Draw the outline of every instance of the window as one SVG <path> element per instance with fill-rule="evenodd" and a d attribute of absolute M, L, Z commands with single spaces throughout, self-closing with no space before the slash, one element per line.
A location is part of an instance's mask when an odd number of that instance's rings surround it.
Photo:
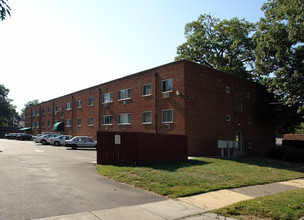
<path fill-rule="evenodd" d="M 172 123 L 173 121 L 173 110 L 169 109 L 171 110 L 162 110 L 162 123 Z"/>
<path fill-rule="evenodd" d="M 37 117 L 40 113 L 39 110 L 37 110 L 36 113 Z"/>
<path fill-rule="evenodd" d="M 171 77 L 170 79 L 164 80 L 162 80 L 162 92 L 169 92 L 173 90 L 173 82 Z"/>
<path fill-rule="evenodd" d="M 48 106 L 48 114 L 50 114 L 51 110 L 50 106 L 49 108 Z"/>
<path fill-rule="evenodd" d="M 60 111 L 60 117 L 63 118 L 64 114 L 63 110 L 61 113 Z"/>
<path fill-rule="evenodd" d="M 230 87 L 228 86 L 227 85 L 225 91 L 228 95 L 230 92 Z"/>
<path fill-rule="evenodd" d="M 71 102 L 67 102 L 65 105 L 65 109 L 68 110 L 72 109 L 71 108 Z"/>
<path fill-rule="evenodd" d="M 50 128 L 50 121 L 48 121 L 47 124 L 48 128 Z"/>
<path fill-rule="evenodd" d="M 102 125 L 112 125 L 112 115 L 105 115 L 103 116 L 102 117 Z"/>
<path fill-rule="evenodd" d="M 36 127 L 35 126 L 35 122 L 32 122 L 32 128 Z"/>
<path fill-rule="evenodd" d="M 250 98 L 250 92 L 246 92 L 246 97 L 249 98 Z"/>
<path fill-rule="evenodd" d="M 33 111 L 32 114 L 32 116 L 35 116 L 35 111 Z"/>
<path fill-rule="evenodd" d="M 71 119 L 66 119 L 65 122 L 66 127 L 71 127 Z"/>
<path fill-rule="evenodd" d="M 129 88 L 130 89 L 125 89 L 118 91 L 118 100 L 130 99 L 131 97 L 131 89 Z"/>
<path fill-rule="evenodd" d="M 59 106 L 57 105 L 55 106 L 54 107 L 54 111 L 55 113 L 59 112 Z"/>
<path fill-rule="evenodd" d="M 252 122 L 251 118 L 248 118 L 247 120 L 248 124 L 251 124 Z"/>
<path fill-rule="evenodd" d="M 80 117 L 79 119 L 78 117 L 77 122 L 77 126 L 81 126 L 81 122 L 82 122 Z"/>
<path fill-rule="evenodd" d="M 236 91 L 234 95 L 234 106 L 235 112 L 241 113 L 243 109 L 242 108 L 242 92 L 240 91 Z"/>
<path fill-rule="evenodd" d="M 151 84 L 146 84 L 144 85 L 143 86 L 142 91 L 142 95 L 145 96 L 151 95 L 152 93 L 152 88 L 151 90 L 152 86 Z"/>
<path fill-rule="evenodd" d="M 143 112 L 142 115 L 142 123 L 145 124 L 151 124 L 152 122 L 152 112 L 150 111 L 148 112 Z"/>
<path fill-rule="evenodd" d="M 77 108 L 81 108 L 82 104 L 82 101 L 81 100 L 77 100 Z"/>
<path fill-rule="evenodd" d="M 108 94 L 103 94 L 102 97 L 102 102 L 103 104 L 112 102 L 113 101 L 113 97 L 112 93 L 106 93 Z"/>
<path fill-rule="evenodd" d="M 129 113 L 125 113 L 127 114 L 118 114 L 118 124 L 131 124 L 131 114 Z"/>
<path fill-rule="evenodd" d="M 88 124 L 89 126 L 93 126 L 93 117 L 89 117 L 88 120 Z"/>
<path fill-rule="evenodd" d="M 226 115 L 226 120 L 228 123 L 231 119 L 230 115 Z"/>
<path fill-rule="evenodd" d="M 89 106 L 93 106 L 94 104 L 94 98 L 93 97 L 89 97 L 89 101 L 88 104 Z"/>
<path fill-rule="evenodd" d="M 45 113 L 45 109 L 43 107 L 41 111 L 42 113 L 43 116 Z"/>
<path fill-rule="evenodd" d="M 39 122 L 37 122 L 36 125 L 37 128 L 39 128 Z"/>
<path fill-rule="evenodd" d="M 41 123 L 42 128 L 44 128 L 44 122 Z"/>

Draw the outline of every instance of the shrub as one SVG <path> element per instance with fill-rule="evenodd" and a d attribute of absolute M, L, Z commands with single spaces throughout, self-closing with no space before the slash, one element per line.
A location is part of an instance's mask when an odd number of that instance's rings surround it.
<path fill-rule="evenodd" d="M 304 149 L 298 149 L 290 146 L 282 145 L 276 145 L 278 146 L 273 146 L 269 148 L 268 152 L 268 156 L 271 158 L 276 159 L 289 161 L 294 162 L 304 162 Z"/>

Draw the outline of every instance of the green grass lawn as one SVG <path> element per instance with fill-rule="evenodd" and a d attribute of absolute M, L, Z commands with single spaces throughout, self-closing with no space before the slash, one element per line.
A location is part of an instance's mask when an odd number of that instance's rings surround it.
<path fill-rule="evenodd" d="M 237 203 L 232 205 L 215 211 L 217 214 L 227 216 L 238 219 L 276 219 L 285 220 L 299 219 L 304 216 L 304 188 L 295 190 L 262 197 Z"/>
<path fill-rule="evenodd" d="M 285 162 L 259 157 L 251 158 L 224 159 L 212 158 L 201 158 L 189 159 L 188 161 L 136 167 L 104 165 L 97 165 L 98 173 L 119 182 L 125 183 L 136 187 L 154 192 L 158 194 L 174 198 L 192 195 L 217 190 L 252 185 L 268 183 L 293 179 L 304 177 L 304 165 L 300 164 Z"/>

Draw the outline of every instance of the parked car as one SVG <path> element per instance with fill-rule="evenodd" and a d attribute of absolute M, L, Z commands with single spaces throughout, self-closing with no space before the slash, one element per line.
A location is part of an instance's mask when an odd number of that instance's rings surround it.
<path fill-rule="evenodd" d="M 72 149 L 83 148 L 96 148 L 97 146 L 97 141 L 95 141 L 91 138 L 86 136 L 76 136 L 70 140 L 66 140 L 64 144 L 67 147 L 71 147 Z"/>
<path fill-rule="evenodd" d="M 16 139 L 17 135 L 21 134 L 19 133 L 10 133 L 4 136 L 8 139 L 14 139 L 12 140 Z"/>
<path fill-rule="evenodd" d="M 48 144 L 47 139 L 51 137 L 56 137 L 59 135 L 57 134 L 45 134 L 47 135 L 43 135 L 35 138 L 34 142 L 37 143 L 42 143 L 40 144 L 44 145 Z"/>
<path fill-rule="evenodd" d="M 72 139 L 73 137 L 69 135 L 62 135 L 55 137 L 51 137 L 46 141 L 50 144 L 57 146 L 64 145 L 65 141 L 68 140 Z"/>
<path fill-rule="evenodd" d="M 31 134 L 21 133 L 22 134 L 18 134 L 15 139 L 18 140 L 31 140 L 32 139 L 32 135 Z"/>

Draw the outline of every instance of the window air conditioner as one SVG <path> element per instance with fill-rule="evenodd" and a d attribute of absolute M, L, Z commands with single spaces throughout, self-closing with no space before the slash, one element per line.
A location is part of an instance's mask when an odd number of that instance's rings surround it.
<path fill-rule="evenodd" d="M 170 129 L 170 124 L 166 124 L 164 125 L 165 129 Z"/>
<path fill-rule="evenodd" d="M 169 98 L 169 93 L 164 93 L 163 96 L 164 100 L 166 98 Z"/>
<path fill-rule="evenodd" d="M 106 103 L 105 102 L 104 107 L 108 107 L 108 103 Z"/>

